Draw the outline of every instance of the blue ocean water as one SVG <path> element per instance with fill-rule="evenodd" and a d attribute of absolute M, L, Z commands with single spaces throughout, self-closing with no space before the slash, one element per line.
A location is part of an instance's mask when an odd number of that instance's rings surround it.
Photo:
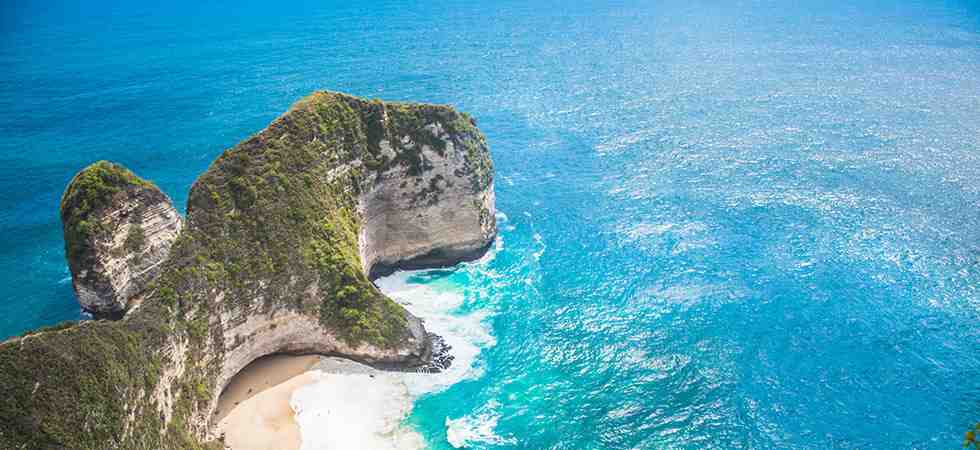
<path fill-rule="evenodd" d="M 56 203 L 71 174 L 97 158 L 118 161 L 157 183 L 181 206 L 194 179 L 222 150 L 260 129 L 298 98 L 318 88 L 386 99 L 448 103 L 473 114 L 488 137 L 496 165 L 502 247 L 485 266 L 422 276 L 418 283 L 451 283 L 467 292 L 461 311 L 487 311 L 484 323 L 497 342 L 479 353 L 480 376 L 418 400 L 408 421 L 435 448 L 448 448 L 446 418 L 492 422 L 492 438 L 469 442 L 475 448 L 957 448 L 965 430 L 980 418 L 980 8 L 976 1 L 678 1 L 390 1 L 170 2 L 155 6 L 133 2 L 12 0 L 0 6 L 0 337 L 79 316 L 64 261 Z"/>

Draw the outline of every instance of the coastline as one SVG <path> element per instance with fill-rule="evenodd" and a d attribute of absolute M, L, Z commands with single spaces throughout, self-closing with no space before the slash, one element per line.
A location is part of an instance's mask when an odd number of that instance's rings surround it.
<path fill-rule="evenodd" d="M 481 349 L 494 345 L 495 341 L 483 323 L 484 310 L 459 314 L 458 309 L 464 302 L 464 288 L 439 277 L 432 278 L 421 272 L 400 271 L 377 280 L 379 288 L 419 317 L 450 346 L 454 364 L 441 373 L 421 373 L 379 370 L 347 359 L 314 355 L 302 356 L 279 355 L 243 370 L 246 376 L 232 381 L 219 403 L 219 409 L 225 413 L 217 428 L 225 438 L 226 448 L 234 450 L 297 449 L 303 450 L 357 448 L 388 449 L 421 449 L 427 446 L 420 434 L 403 423 L 411 412 L 415 399 L 424 394 L 440 391 L 464 379 L 480 377 L 481 370 L 473 365 Z M 476 262 L 461 267 L 475 267 L 493 257 L 493 250 Z M 421 274 L 421 278 L 416 280 L 411 277 Z"/>
<path fill-rule="evenodd" d="M 314 355 L 301 356 L 275 355 L 245 369 L 242 377 L 234 380 L 231 392 L 222 395 L 223 414 L 218 422 L 218 430 L 225 439 L 225 448 L 232 450 L 297 450 L 305 448 L 420 448 L 424 446 L 420 436 L 401 427 L 401 421 L 410 412 L 412 398 L 400 372 L 382 371 L 347 359 Z"/>

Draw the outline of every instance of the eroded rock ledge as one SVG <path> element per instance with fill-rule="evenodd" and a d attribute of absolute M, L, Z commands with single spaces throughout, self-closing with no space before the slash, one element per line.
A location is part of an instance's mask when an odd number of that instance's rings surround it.
<path fill-rule="evenodd" d="M 42 330 L 0 344 L 0 381 L 9 395 L 0 396 L 0 448 L 221 448 L 210 434 L 210 416 L 221 390 L 233 375 L 256 358 L 275 352 L 314 353 L 343 356 L 379 366 L 422 367 L 432 359 L 432 342 L 421 322 L 376 289 L 369 278 L 400 267 L 440 266 L 479 256 L 495 236 L 492 162 L 483 136 L 469 117 L 446 106 L 386 103 L 320 91 L 298 102 L 261 132 L 222 154 L 193 185 L 189 198 L 187 220 L 153 277 L 126 277 L 133 289 L 114 294 L 128 309 L 123 320 L 79 323 Z M 66 232 L 66 248 L 93 236 Z M 144 181 L 126 176 L 124 186 L 148 186 Z M 117 190 L 105 204 L 119 210 Z M 116 250 L 117 258 L 129 258 L 129 252 Z M 110 236 L 122 235 L 121 225 Z"/>

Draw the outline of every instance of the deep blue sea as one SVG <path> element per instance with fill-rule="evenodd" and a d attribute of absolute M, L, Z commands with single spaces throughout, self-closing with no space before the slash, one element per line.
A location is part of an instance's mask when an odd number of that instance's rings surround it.
<path fill-rule="evenodd" d="M 449 103 L 472 114 L 489 139 L 495 163 L 501 249 L 480 267 L 416 276 L 417 284 L 451 282 L 466 293 L 458 314 L 478 312 L 493 341 L 479 350 L 478 375 L 418 399 L 407 421 L 434 448 L 449 448 L 446 418 L 480 424 L 469 446 L 569 449 L 628 448 L 958 448 L 965 430 L 980 419 L 980 4 L 976 1 L 707 1 L 277 1 L 77 2 L 3 0 L 0 12 L 0 338 L 79 316 L 63 254 L 57 201 L 73 173 L 96 159 L 114 159 L 157 183 L 183 208 L 190 185 L 220 152 L 260 129 L 302 96 L 320 88 L 385 99 Z"/>

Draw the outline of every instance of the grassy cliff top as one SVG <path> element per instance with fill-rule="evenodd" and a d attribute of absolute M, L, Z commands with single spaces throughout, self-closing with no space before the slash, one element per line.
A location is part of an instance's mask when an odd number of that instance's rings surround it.
<path fill-rule="evenodd" d="M 60 214 L 62 219 L 66 256 L 70 264 L 76 263 L 89 244 L 88 241 L 92 234 L 98 232 L 101 224 L 91 216 L 110 204 L 118 193 L 137 188 L 148 189 L 159 192 L 155 185 L 137 176 L 121 165 L 106 161 L 99 161 L 86 167 L 74 176 L 63 193 L 60 204 Z"/>
<path fill-rule="evenodd" d="M 103 160 L 89 165 L 77 173 L 68 184 L 61 198 L 60 210 L 63 215 L 70 211 L 76 215 L 85 215 L 92 211 L 105 206 L 115 193 L 133 187 L 142 187 L 156 189 L 155 185 L 137 176 L 121 165 Z"/>

